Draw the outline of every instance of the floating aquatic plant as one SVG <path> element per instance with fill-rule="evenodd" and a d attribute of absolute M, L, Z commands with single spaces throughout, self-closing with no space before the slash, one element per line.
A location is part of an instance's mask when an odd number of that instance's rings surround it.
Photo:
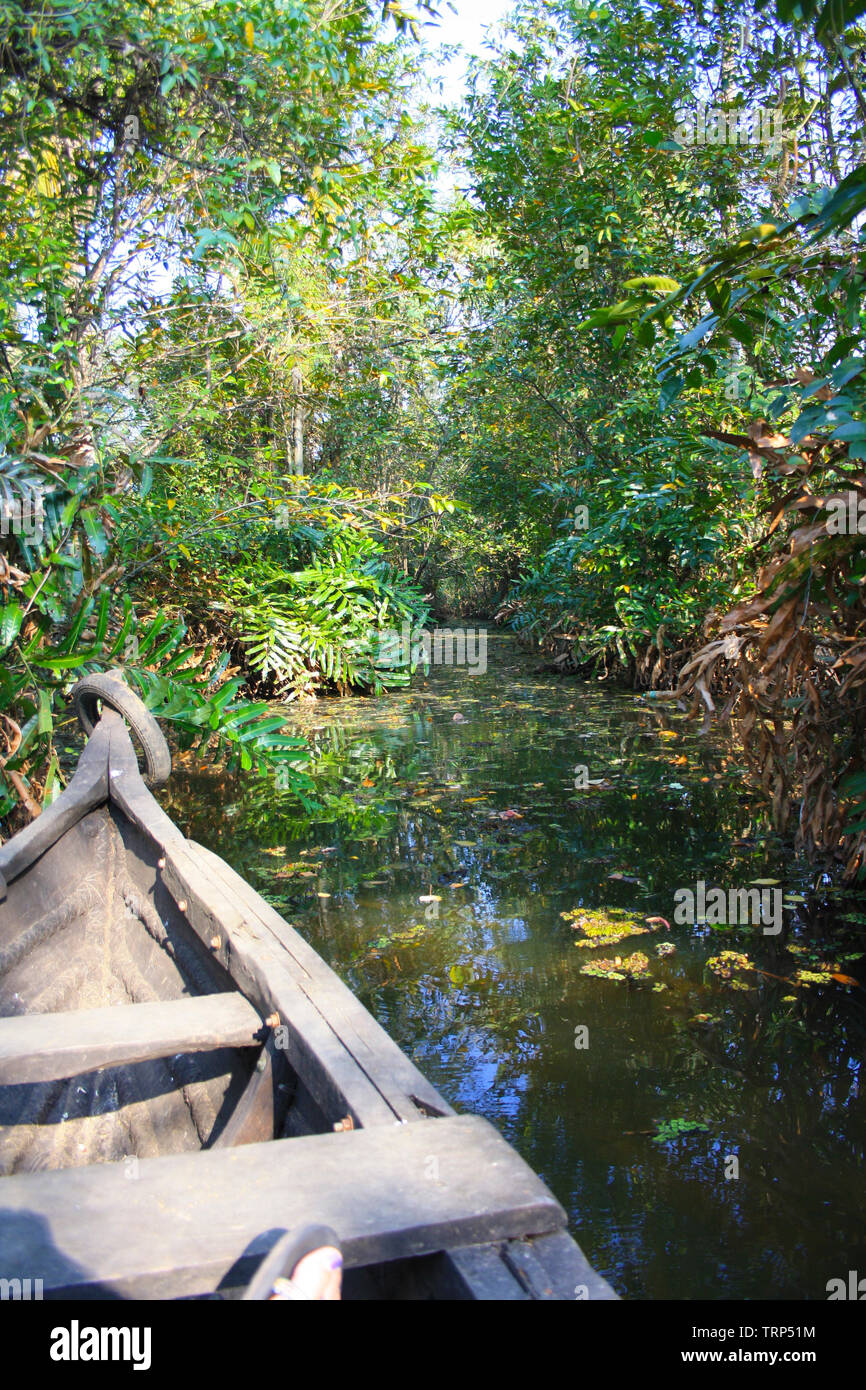
<path fill-rule="evenodd" d="M 604 959 L 586 963 L 581 966 L 580 973 L 584 975 L 623 981 L 626 977 L 620 968 L 621 964 L 620 957 L 613 960 Z"/>
<path fill-rule="evenodd" d="M 832 971 L 828 968 L 813 970 L 797 969 L 793 983 L 807 988 L 814 984 L 819 984 L 823 985 L 832 983 L 834 976 Z"/>
<path fill-rule="evenodd" d="M 368 943 L 353 959 L 353 964 L 363 964 L 368 961 L 378 959 L 384 954 L 399 948 L 409 947 L 419 943 L 428 931 L 429 923 L 419 923 L 392 934 L 385 932 L 381 934 Z"/>
<path fill-rule="evenodd" d="M 690 1133 L 708 1131 L 709 1127 L 705 1122 L 689 1120 L 681 1118 L 677 1118 L 669 1120 L 658 1122 L 656 1132 L 652 1142 L 657 1143 L 664 1143 Z"/>
<path fill-rule="evenodd" d="M 582 933 L 575 941 L 576 946 L 594 949 L 599 947 L 612 946 L 629 937 L 648 933 L 655 928 L 644 925 L 620 909 L 590 909 L 578 908 L 560 914 L 562 918 L 570 923 L 573 930 Z"/>
<path fill-rule="evenodd" d="M 649 959 L 643 952 L 636 952 L 625 960 L 624 967 L 629 978 L 640 978 L 647 974 L 649 966 Z"/>
<path fill-rule="evenodd" d="M 649 960 L 645 953 L 637 952 L 624 959 L 618 956 L 612 959 L 605 959 L 588 962 L 581 967 L 580 974 L 617 980 L 640 980 L 647 976 Z"/>
<path fill-rule="evenodd" d="M 755 967 L 746 954 L 733 951 L 724 951 L 717 956 L 708 958 L 707 966 L 720 981 L 730 984 L 732 988 L 744 989 L 750 987 L 735 978 L 737 971 L 754 971 Z"/>

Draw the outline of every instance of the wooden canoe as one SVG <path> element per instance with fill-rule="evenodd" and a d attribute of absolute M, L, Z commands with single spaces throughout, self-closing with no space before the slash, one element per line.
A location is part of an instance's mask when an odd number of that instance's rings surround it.
<path fill-rule="evenodd" d="M 236 1298 L 280 1233 L 315 1220 L 338 1232 L 345 1259 L 345 1298 L 536 1299 L 615 1298 L 567 1232 L 565 1213 L 544 1184 L 483 1118 L 456 1114 L 307 942 L 220 858 L 182 835 L 146 788 L 124 720 L 104 703 L 73 778 L 56 803 L 0 849 L 0 1291 L 39 1287 L 44 1298 Z"/>

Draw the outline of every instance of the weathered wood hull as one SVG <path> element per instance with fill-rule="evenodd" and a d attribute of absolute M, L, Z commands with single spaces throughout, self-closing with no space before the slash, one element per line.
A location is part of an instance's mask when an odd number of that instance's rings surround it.
<path fill-rule="evenodd" d="M 37 868 L 10 885 L 7 902 L 0 909 L 0 1016 L 7 1018 L 56 1015 L 58 1032 L 65 1027 L 67 1010 L 91 1010 L 180 999 L 233 988 L 180 917 L 167 928 L 153 901 L 138 855 L 128 854 L 112 811 L 104 806 L 91 812 L 41 857 Z M 0 1086 L 0 1173 L 59 1168 L 197 1150 L 217 1136 L 237 1102 L 256 1060 L 254 1050 L 223 1049 L 207 1053 L 182 1053 L 178 1054 L 21 1084 Z M 5 1070 L 4 1081 L 15 1077 L 14 1060 Z M 118 1041 L 122 1041 L 122 1019 L 117 1019 Z"/>
<path fill-rule="evenodd" d="M 485 1121 L 455 1113 L 302 937 L 220 859 L 183 837 L 146 790 L 121 717 L 106 709 L 63 796 L 0 853 L 0 1096 L 0 1279 L 42 1279 L 45 1297 L 163 1298 L 236 1294 L 281 1230 L 315 1219 L 334 1226 L 344 1247 L 347 1295 L 368 1298 L 613 1298 L 565 1230 L 565 1215 L 543 1183 Z"/>

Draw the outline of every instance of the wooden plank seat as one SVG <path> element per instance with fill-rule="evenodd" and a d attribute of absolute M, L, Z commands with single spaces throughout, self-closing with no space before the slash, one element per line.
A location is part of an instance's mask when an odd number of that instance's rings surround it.
<path fill-rule="evenodd" d="M 113 1067 L 186 1053 L 212 1051 L 225 1047 L 260 1047 L 264 1037 L 262 1018 L 243 995 L 233 991 L 163 1002 L 146 1003 L 73 1011 L 0 1018 L 0 1085 L 60 1080 L 107 1067 Z"/>
<path fill-rule="evenodd" d="M 111 1164 L 7 1177 L 3 1183 L 4 1220 L 0 1226 L 0 1277 L 41 1277 L 47 1297 L 78 1297 L 86 1295 L 161 1299 L 200 1294 L 246 1281 L 279 1232 L 314 1221 L 330 1224 L 340 1236 L 346 1268 L 564 1230 L 565 1213 L 542 1182 L 487 1121 L 471 1115 L 446 1118 L 142 1160 L 135 1165 Z"/>

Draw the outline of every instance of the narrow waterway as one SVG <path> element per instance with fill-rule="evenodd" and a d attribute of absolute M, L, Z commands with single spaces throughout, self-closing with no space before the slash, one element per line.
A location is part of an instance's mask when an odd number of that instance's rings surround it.
<path fill-rule="evenodd" d="M 546 1180 L 569 1212 L 574 1233 L 593 1262 L 623 1296 L 635 1298 L 826 1298 L 827 1281 L 866 1268 L 865 1114 L 861 1091 L 866 991 L 845 979 L 858 976 L 865 919 L 842 894 L 833 913 L 809 911 L 802 898 L 809 876 L 771 833 L 729 743 L 702 735 L 675 710 L 591 683 L 538 674 L 511 637 L 490 632 L 485 673 L 437 667 L 407 691 L 377 699 L 345 699 L 291 712 L 291 727 L 310 743 L 319 806 L 307 815 L 277 783 L 177 767 L 167 806 L 185 832 L 221 853 L 301 930 L 455 1107 L 487 1116 Z M 707 924 L 677 925 L 674 894 L 701 881 L 728 889 L 764 887 L 783 901 L 783 930 Z M 706 963 L 725 951 L 740 954 L 724 975 Z M 610 941 L 612 928 L 630 923 L 650 931 Z M 611 960 L 612 978 L 585 970 Z"/>

